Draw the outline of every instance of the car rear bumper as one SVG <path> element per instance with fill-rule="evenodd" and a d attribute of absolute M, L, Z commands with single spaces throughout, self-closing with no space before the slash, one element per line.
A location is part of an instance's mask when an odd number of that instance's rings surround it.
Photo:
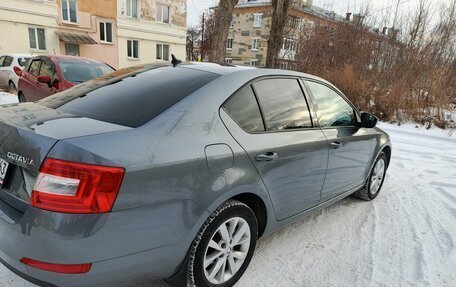
<path fill-rule="evenodd" d="M 137 220 L 139 214 L 145 216 L 145 211 L 136 209 L 115 212 L 99 215 L 75 215 L 54 213 L 33 208 L 29 208 L 17 222 L 11 219 L 5 220 L 7 216 L 0 208 L 0 253 L 1 263 L 23 278 L 40 286 L 62 286 L 66 287 L 97 286 L 127 286 L 134 283 L 169 278 L 174 274 L 185 257 L 188 248 L 187 240 L 180 241 L 178 237 L 187 238 L 180 229 L 176 229 L 176 218 L 168 216 L 171 220 L 167 221 L 155 212 L 160 212 L 160 208 L 150 208 L 148 212 L 158 220 L 153 220 L 147 215 L 149 225 Z M 90 271 L 84 274 L 63 274 L 50 272 L 24 265 L 19 260 L 24 257 L 53 264 L 92 264 Z"/>

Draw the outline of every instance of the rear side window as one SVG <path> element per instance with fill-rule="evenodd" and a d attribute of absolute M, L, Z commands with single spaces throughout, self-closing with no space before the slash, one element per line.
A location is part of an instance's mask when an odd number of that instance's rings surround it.
<path fill-rule="evenodd" d="M 318 112 L 320 120 L 320 126 L 325 127 L 350 126 L 355 124 L 356 122 L 354 111 L 351 105 L 346 102 L 340 95 L 330 88 L 325 85 L 307 80 L 307 84 L 312 94 L 316 101 L 318 108 Z"/>
<path fill-rule="evenodd" d="M 257 82 L 253 84 L 256 93 L 265 119 L 267 129 L 271 131 L 277 131 L 291 129 L 296 129 L 312 127 L 312 123 L 308 107 L 298 80 L 294 79 L 265 79 Z"/>
<path fill-rule="evenodd" d="M 41 61 L 40 59 L 36 59 L 31 62 L 28 72 L 33 75 L 36 76 L 40 75 L 39 74 L 40 65 Z"/>
<path fill-rule="evenodd" d="M 158 67 L 120 79 L 111 84 L 106 85 L 82 95 L 78 92 L 85 86 L 90 86 L 94 82 L 88 82 L 82 86 L 77 86 L 65 92 L 47 98 L 38 102 L 39 104 L 50 107 L 79 116 L 90 118 L 130 127 L 138 127 L 148 122 L 192 93 L 221 75 L 185 68 L 175 68 L 167 66 L 165 67 Z"/>
<path fill-rule="evenodd" d="M 251 86 L 250 85 L 245 87 L 239 91 L 224 104 L 224 108 L 231 116 L 242 128 L 248 132 L 260 132 L 265 130 L 260 110 L 256 99 Z"/>

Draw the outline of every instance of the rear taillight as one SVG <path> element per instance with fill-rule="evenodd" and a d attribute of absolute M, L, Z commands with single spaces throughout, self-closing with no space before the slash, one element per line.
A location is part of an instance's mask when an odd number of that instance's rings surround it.
<path fill-rule="evenodd" d="M 119 167 L 110 167 L 71 162 L 51 158 L 47 158 L 41 166 L 31 197 L 31 205 L 35 207 L 56 212 L 71 213 L 105 213 L 111 211 L 117 196 L 124 174 L 124 169 Z"/>
<path fill-rule="evenodd" d="M 83 274 L 89 272 L 91 268 L 92 264 L 55 264 L 43 262 L 27 258 L 23 258 L 19 261 L 26 265 L 39 269 L 51 272 L 66 274 Z"/>

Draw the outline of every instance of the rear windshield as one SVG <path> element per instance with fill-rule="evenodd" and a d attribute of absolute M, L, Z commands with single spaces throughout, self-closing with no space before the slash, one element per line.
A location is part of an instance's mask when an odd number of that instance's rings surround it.
<path fill-rule="evenodd" d="M 148 122 L 192 93 L 220 76 L 220 75 L 203 71 L 185 68 L 174 68 L 170 66 L 153 68 L 149 70 L 120 78 L 112 83 L 83 94 L 78 91 L 98 83 L 90 82 L 76 86 L 71 89 L 39 101 L 38 104 L 53 108 L 79 116 L 85 117 L 130 127 L 138 127 Z M 122 70 L 118 70 L 117 74 L 122 74 Z M 109 74 L 106 79 L 109 80 Z"/>
<path fill-rule="evenodd" d="M 88 62 L 80 61 L 82 62 L 70 61 L 59 61 L 58 65 L 65 79 L 68 81 L 76 84 L 85 82 L 112 72 L 114 71 L 112 68 L 105 64 L 101 63 L 86 61 Z"/>

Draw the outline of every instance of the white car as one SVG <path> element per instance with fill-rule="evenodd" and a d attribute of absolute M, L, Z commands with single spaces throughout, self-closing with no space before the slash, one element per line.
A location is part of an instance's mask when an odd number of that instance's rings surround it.
<path fill-rule="evenodd" d="M 17 92 L 18 82 L 19 78 L 15 72 L 13 67 L 18 67 L 21 69 L 24 67 L 28 59 L 32 57 L 30 54 L 9 54 L 7 55 L 2 55 L 0 58 L 0 88 L 11 93 L 16 94 Z"/>

